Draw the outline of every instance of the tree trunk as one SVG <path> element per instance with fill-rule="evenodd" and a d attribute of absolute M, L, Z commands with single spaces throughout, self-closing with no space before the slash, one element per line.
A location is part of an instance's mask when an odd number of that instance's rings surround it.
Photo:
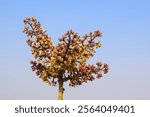
<path fill-rule="evenodd" d="M 61 77 L 58 82 L 59 84 L 59 89 L 58 96 L 58 100 L 63 100 L 63 79 Z"/>

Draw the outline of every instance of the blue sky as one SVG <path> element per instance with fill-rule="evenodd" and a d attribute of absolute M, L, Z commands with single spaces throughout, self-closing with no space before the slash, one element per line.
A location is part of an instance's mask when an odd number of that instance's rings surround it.
<path fill-rule="evenodd" d="M 0 0 L 0 72 L 0 76 L 1 80 L 0 85 L 0 99 L 57 99 L 57 91 L 58 87 L 50 87 L 39 79 L 32 71 L 30 67 L 29 61 L 33 59 L 29 48 L 25 42 L 26 35 L 22 33 L 23 27 L 23 20 L 24 18 L 33 16 L 39 20 L 44 28 L 52 38 L 53 42 L 57 44 L 57 39 L 69 29 L 72 29 L 82 35 L 88 32 L 93 31 L 98 29 L 102 31 L 103 35 L 101 39 L 102 47 L 98 49 L 94 57 L 89 60 L 89 63 L 94 63 L 97 61 L 101 61 L 109 64 L 110 68 L 109 73 L 99 80 L 96 80 L 75 88 L 70 88 L 66 83 L 65 86 L 66 90 L 64 95 L 64 99 L 150 99 L 150 34 L 150 0 L 76 0 L 73 1 L 69 0 L 31 0 L 23 0 L 25 1 L 17 0 Z"/>

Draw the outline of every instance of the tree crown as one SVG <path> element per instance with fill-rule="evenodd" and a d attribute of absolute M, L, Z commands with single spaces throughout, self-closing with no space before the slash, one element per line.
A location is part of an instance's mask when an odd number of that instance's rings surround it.
<path fill-rule="evenodd" d="M 99 30 L 92 32 L 88 33 L 81 37 L 75 32 L 71 31 L 73 30 L 69 30 L 63 35 L 59 38 L 59 42 L 57 46 L 54 45 L 50 37 L 47 35 L 46 30 L 43 30 L 41 24 L 33 17 L 30 18 L 28 18 L 24 19 L 24 25 L 25 23 L 24 30 L 25 34 L 29 37 L 26 42 L 31 48 L 32 55 L 34 56 L 35 60 L 30 62 L 32 65 L 32 70 L 35 71 L 38 76 L 45 82 L 54 87 L 61 78 L 63 81 L 64 82 L 69 81 L 69 85 L 71 86 L 75 86 L 80 85 L 88 81 L 92 81 L 96 78 L 94 77 L 100 78 L 102 77 L 102 73 L 105 73 L 104 74 L 108 72 L 108 65 L 106 64 L 102 64 L 101 62 L 97 62 L 96 65 L 91 65 L 86 63 L 88 59 L 94 55 L 95 51 L 95 49 L 101 47 L 101 45 L 100 41 L 95 41 L 95 38 L 103 36 L 102 35 L 102 34 Z"/>

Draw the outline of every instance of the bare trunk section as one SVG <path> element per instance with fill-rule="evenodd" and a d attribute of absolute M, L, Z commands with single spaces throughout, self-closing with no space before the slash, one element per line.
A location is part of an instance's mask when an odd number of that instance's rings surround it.
<path fill-rule="evenodd" d="M 58 82 L 59 84 L 59 88 L 58 91 L 59 89 L 58 96 L 58 100 L 63 100 L 63 79 L 61 77 Z"/>

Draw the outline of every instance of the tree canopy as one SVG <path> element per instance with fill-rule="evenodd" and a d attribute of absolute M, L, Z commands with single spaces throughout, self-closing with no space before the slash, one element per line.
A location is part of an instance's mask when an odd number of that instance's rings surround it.
<path fill-rule="evenodd" d="M 43 30 L 40 22 L 39 22 L 33 17 L 29 18 L 24 19 L 24 33 L 28 36 L 27 43 L 31 48 L 32 55 L 34 56 L 35 60 L 30 62 L 32 66 L 32 70 L 36 72 L 36 73 L 43 81 L 47 83 L 51 86 L 55 86 L 59 82 L 61 93 L 63 89 L 63 83 L 69 81 L 69 85 L 74 87 L 75 86 L 82 85 L 82 84 L 87 82 L 88 81 L 92 81 L 96 78 L 101 78 L 103 73 L 106 74 L 108 71 L 108 65 L 106 64 L 102 64 L 101 62 L 97 62 L 96 65 L 92 64 L 87 64 L 87 60 L 91 57 L 94 56 L 95 50 L 97 48 L 101 47 L 101 43 L 102 42 L 94 40 L 98 37 L 102 37 L 102 33 L 99 30 L 86 34 L 81 37 L 75 32 L 71 30 L 69 30 L 63 35 L 59 38 L 59 42 L 58 45 L 54 45 L 51 38 L 46 32 L 46 30 Z"/>

